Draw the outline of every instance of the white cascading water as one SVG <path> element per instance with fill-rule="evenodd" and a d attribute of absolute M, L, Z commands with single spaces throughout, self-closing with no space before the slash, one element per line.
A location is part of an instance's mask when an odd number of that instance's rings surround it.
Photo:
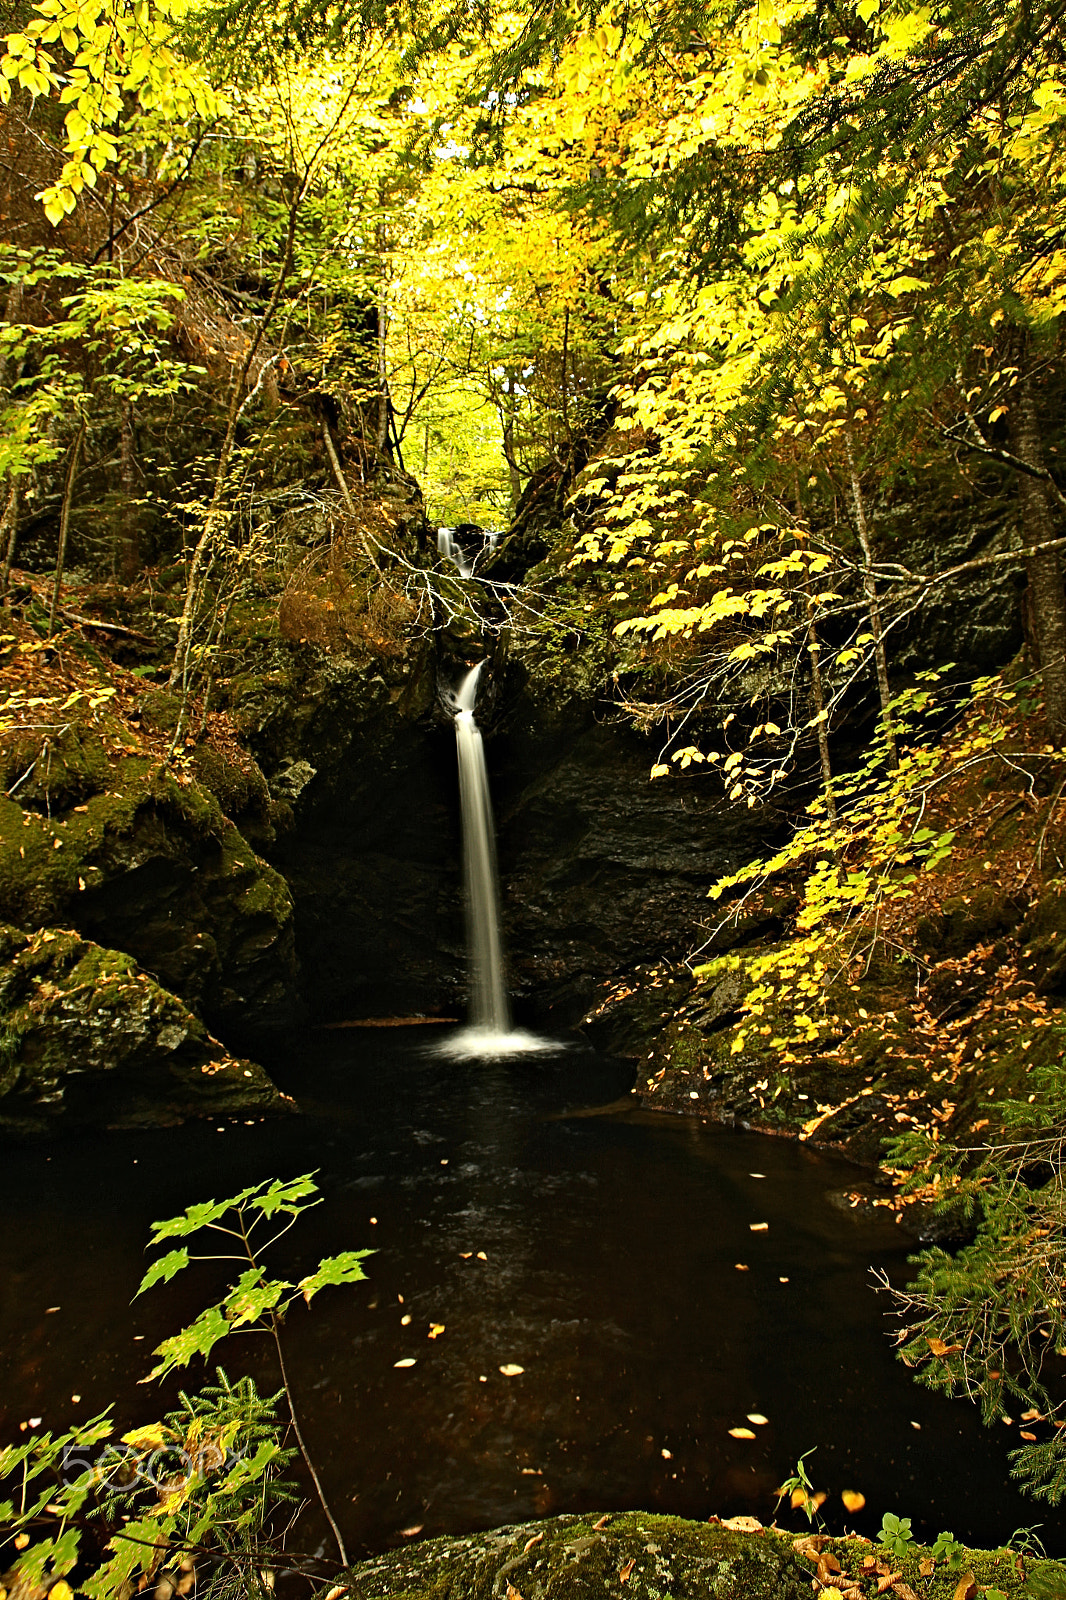
<path fill-rule="evenodd" d="M 442 1053 L 454 1056 L 505 1055 L 552 1048 L 549 1042 L 512 1029 L 500 925 L 494 825 L 482 737 L 474 717 L 478 681 L 484 663 L 479 663 L 462 680 L 453 696 L 459 774 L 468 942 L 471 966 L 470 1025 L 440 1046 Z"/>

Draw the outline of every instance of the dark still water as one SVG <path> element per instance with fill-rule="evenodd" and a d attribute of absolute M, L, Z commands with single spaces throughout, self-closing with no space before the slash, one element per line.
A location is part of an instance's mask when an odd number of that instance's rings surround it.
<path fill-rule="evenodd" d="M 0 1241 L 0 1442 L 32 1415 L 57 1429 L 112 1402 L 124 1426 L 159 1415 L 164 1397 L 137 1382 L 149 1369 L 151 1347 L 215 1295 L 211 1268 L 196 1268 L 129 1305 L 144 1268 L 148 1223 L 267 1177 L 318 1169 L 325 1199 L 282 1244 L 276 1271 L 298 1278 L 323 1254 L 373 1245 L 368 1284 L 322 1291 L 310 1310 L 294 1306 L 285 1331 L 306 1434 L 352 1550 L 381 1549 L 415 1527 L 429 1536 L 566 1510 L 642 1507 L 700 1517 L 749 1511 L 769 1521 L 776 1487 L 805 1450 L 832 1525 L 875 1531 L 886 1509 L 983 1544 L 1006 1539 L 1021 1524 L 1040 1524 L 1050 1552 L 1066 1549 L 1062 1520 L 1008 1488 L 1006 1454 L 1018 1424 L 988 1433 L 967 1404 L 942 1401 L 917 1388 L 890 1354 L 882 1300 L 869 1289 L 870 1266 L 904 1277 L 905 1246 L 890 1219 L 864 1219 L 831 1206 L 826 1194 L 855 1180 L 855 1168 L 788 1142 L 629 1113 L 580 1114 L 626 1094 L 631 1071 L 581 1048 L 502 1063 L 445 1062 L 428 1055 L 431 1028 L 319 1030 L 292 1044 L 274 1070 L 300 1098 L 305 1114 L 284 1121 L 191 1126 L 169 1132 L 127 1133 L 6 1151 Z M 264 1342 L 244 1337 L 220 1348 L 222 1363 L 275 1387 Z M 850 1488 L 866 1495 L 866 1511 L 847 1518 L 839 1495 Z M 731 1438 L 733 1427 L 750 1427 L 754 1440 Z"/>

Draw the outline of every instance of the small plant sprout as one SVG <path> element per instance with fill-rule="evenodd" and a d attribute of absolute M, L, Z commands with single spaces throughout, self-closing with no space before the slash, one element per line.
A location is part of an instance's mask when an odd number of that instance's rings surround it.
<path fill-rule="evenodd" d="M 815 1490 L 805 1466 L 806 1459 L 815 1452 L 813 1447 L 798 1458 L 793 1475 L 785 1479 L 778 1490 L 775 1511 L 780 1507 L 782 1501 L 787 1497 L 791 1508 L 802 1510 L 810 1525 L 821 1524 L 820 1509 L 826 1498 L 825 1492 Z"/>
<path fill-rule="evenodd" d="M 914 1538 L 912 1531 L 912 1523 L 910 1518 L 901 1518 L 892 1513 L 885 1513 L 882 1522 L 877 1541 L 897 1558 L 905 1555 Z"/>

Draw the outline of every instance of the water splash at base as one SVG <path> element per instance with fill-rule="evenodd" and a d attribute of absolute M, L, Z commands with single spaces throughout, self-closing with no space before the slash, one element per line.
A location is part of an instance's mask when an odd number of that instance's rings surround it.
<path fill-rule="evenodd" d="M 455 1059 L 498 1059 L 529 1054 L 561 1051 L 565 1046 L 559 1042 L 534 1035 L 523 1030 L 495 1031 L 490 1028 L 472 1026 L 461 1030 L 433 1047 L 433 1056 Z"/>

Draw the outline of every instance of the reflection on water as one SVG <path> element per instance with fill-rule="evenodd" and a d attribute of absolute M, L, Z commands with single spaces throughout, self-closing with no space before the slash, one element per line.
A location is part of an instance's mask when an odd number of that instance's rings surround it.
<path fill-rule="evenodd" d="M 277 1269 L 298 1278 L 324 1253 L 373 1245 L 368 1284 L 323 1292 L 309 1312 L 293 1309 L 286 1331 L 308 1436 L 351 1546 L 377 1549 L 419 1524 L 427 1535 L 570 1509 L 641 1507 L 702 1517 L 748 1511 L 769 1519 L 774 1489 L 802 1451 L 839 1527 L 842 1489 L 862 1490 L 868 1510 L 848 1523 L 870 1532 L 887 1509 L 986 1543 L 1037 1521 L 1050 1548 L 1063 1548 L 1062 1519 L 1023 1500 L 1006 1486 L 1006 1439 L 982 1431 L 968 1406 L 943 1402 L 913 1386 L 884 1340 L 884 1305 L 869 1289 L 869 1266 L 903 1275 L 905 1249 L 891 1220 L 842 1212 L 825 1201 L 855 1170 L 789 1142 L 638 1115 L 566 1116 L 624 1095 L 629 1070 L 582 1049 L 489 1063 L 435 1059 L 411 1031 L 309 1034 L 274 1068 L 306 1114 L 275 1123 L 209 1125 L 14 1151 L 7 1160 L 0 1252 L 0 1441 L 32 1413 L 55 1427 L 115 1400 L 123 1423 L 156 1414 L 160 1396 L 139 1386 L 152 1345 L 215 1293 L 218 1279 L 188 1273 L 132 1304 L 150 1221 L 264 1178 L 318 1168 L 325 1200 L 285 1241 Z M 272 1381 L 266 1348 L 249 1339 L 221 1356 Z M 750 1413 L 767 1417 L 750 1441 L 729 1437 Z"/>

